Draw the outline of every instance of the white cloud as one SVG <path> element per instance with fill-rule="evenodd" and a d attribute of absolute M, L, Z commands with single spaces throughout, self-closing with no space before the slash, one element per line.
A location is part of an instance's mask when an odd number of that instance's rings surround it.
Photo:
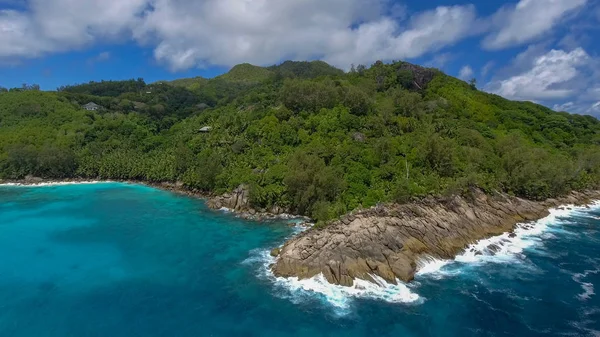
<path fill-rule="evenodd" d="M 465 80 L 469 79 L 473 76 L 474 72 L 472 68 L 469 66 L 467 65 L 462 67 L 459 73 L 459 78 Z"/>
<path fill-rule="evenodd" d="M 98 40 L 112 40 L 120 38 L 136 24 L 138 16 L 147 5 L 146 0 L 31 0 L 27 11 L 4 10 L 0 12 L 0 58 L 30 58 L 53 52 L 66 51 L 79 48 Z"/>
<path fill-rule="evenodd" d="M 544 45 L 532 45 L 522 53 L 515 57 L 511 65 L 495 72 L 498 75 L 485 85 L 485 90 L 494 93 L 498 94 L 510 99 L 534 101 L 552 108 L 557 111 L 566 111 L 571 113 L 588 114 L 600 117 L 599 105 L 600 99 L 600 59 L 592 57 L 582 47 L 571 50 L 544 50 Z"/>
<path fill-rule="evenodd" d="M 97 55 L 93 57 L 88 59 L 87 63 L 89 64 L 87 65 L 93 65 L 100 62 L 104 62 L 110 60 L 112 56 L 110 52 L 105 52 L 107 51 L 103 52 L 102 52 Z"/>
<path fill-rule="evenodd" d="M 384 60 L 414 58 L 453 44 L 474 33 L 472 29 L 476 22 L 475 10 L 473 6 L 455 6 L 453 7 L 439 7 L 434 10 L 421 13 L 412 18 L 408 26 L 403 30 L 392 20 L 385 18 L 369 23 L 364 24 L 354 30 L 344 29 L 333 36 L 331 48 L 327 51 L 323 59 L 338 66 L 346 66 L 349 62 L 362 63 L 368 63 L 378 59 Z"/>
<path fill-rule="evenodd" d="M 571 113 L 584 114 L 595 116 L 600 118 L 600 101 L 594 102 L 574 102 L 570 101 L 562 104 L 556 104 L 553 106 L 553 110 L 558 111 L 563 111 Z"/>
<path fill-rule="evenodd" d="M 50 53 L 77 49 L 99 42 L 133 39 L 139 43 L 153 47 L 155 58 L 175 70 L 208 65 L 221 65 L 228 66 L 243 62 L 270 64 L 286 59 L 302 59 L 319 58 L 345 68 L 352 63 L 370 63 L 378 59 L 386 60 L 418 57 L 430 52 L 439 50 L 477 32 L 475 6 L 439 7 L 407 17 L 406 8 L 385 0 L 202 0 L 30 0 L 25 11 L 0 11 L 0 58 L 31 58 Z"/>
<path fill-rule="evenodd" d="M 495 66 L 496 65 L 494 61 L 489 61 L 482 67 L 481 72 L 482 77 L 486 77 L 489 73 Z"/>
<path fill-rule="evenodd" d="M 443 52 L 445 53 L 440 53 L 435 55 L 429 60 L 424 63 L 425 66 L 430 67 L 443 68 L 449 63 L 453 61 L 456 57 L 457 56 L 453 54 L 448 52 Z"/>
<path fill-rule="evenodd" d="M 576 106 L 574 102 L 570 101 L 565 103 L 560 104 L 556 104 L 553 106 L 553 110 L 558 111 L 568 111 L 566 112 L 573 110 Z"/>
<path fill-rule="evenodd" d="M 523 44 L 539 38 L 550 31 L 559 23 L 571 12 L 584 6 L 588 0 L 521 0 L 514 6 L 506 6 L 498 11 L 492 18 L 491 29 L 491 33 L 484 39 L 483 44 L 484 48 L 494 50 Z"/>
<path fill-rule="evenodd" d="M 562 99 L 570 97 L 578 93 L 568 84 L 573 80 L 580 76 L 580 67 L 587 65 L 590 60 L 589 56 L 583 49 L 579 48 L 570 52 L 566 52 L 562 50 L 552 50 L 534 59 L 532 66 L 529 70 L 502 80 L 494 81 L 485 87 L 488 90 L 510 99 L 527 100 L 545 100 Z"/>
<path fill-rule="evenodd" d="M 101 52 L 96 58 L 97 61 L 105 61 L 110 59 L 111 57 L 111 53 L 109 52 Z"/>

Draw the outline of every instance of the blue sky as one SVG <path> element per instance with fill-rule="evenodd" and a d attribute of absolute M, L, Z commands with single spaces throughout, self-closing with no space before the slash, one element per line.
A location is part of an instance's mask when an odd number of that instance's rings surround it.
<path fill-rule="evenodd" d="M 212 77 L 227 71 L 233 65 L 245 62 L 261 65 L 270 65 L 289 59 L 297 60 L 320 59 L 346 70 L 353 64 L 370 64 L 377 60 L 403 60 L 439 68 L 449 74 L 466 79 L 477 78 L 480 89 L 512 99 L 534 101 L 558 110 L 600 116 L 600 0 L 482 0 L 478 1 L 444 0 L 418 1 L 412 0 L 57 0 L 0 0 L 0 86 L 13 87 L 26 83 L 39 83 L 43 89 L 52 90 L 61 85 L 106 79 L 144 78 L 147 82 L 197 76 Z"/>

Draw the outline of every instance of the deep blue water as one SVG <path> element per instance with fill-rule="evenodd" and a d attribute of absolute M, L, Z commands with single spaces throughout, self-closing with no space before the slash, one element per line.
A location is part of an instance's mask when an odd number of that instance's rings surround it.
<path fill-rule="evenodd" d="M 497 255 L 464 256 L 459 262 L 449 263 L 436 272 L 421 275 L 405 291 L 420 298 L 409 303 L 395 303 L 369 298 L 346 298 L 335 288 L 325 294 L 289 288 L 290 284 L 272 279 L 265 272 L 265 251 L 280 244 L 297 230 L 283 221 L 261 223 L 241 220 L 227 214 L 209 211 L 201 201 L 142 186 L 109 183 L 105 184 L 41 187 L 0 187 L 0 337 L 64 337 L 105 336 L 109 337 L 269 336 L 600 336 L 600 299 L 594 290 L 600 287 L 600 208 L 566 211 L 537 230 L 513 240 Z M 389 288 L 386 296 L 395 297 Z"/>

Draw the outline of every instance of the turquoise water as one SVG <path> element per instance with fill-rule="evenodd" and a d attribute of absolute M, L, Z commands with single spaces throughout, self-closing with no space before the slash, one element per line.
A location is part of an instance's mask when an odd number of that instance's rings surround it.
<path fill-rule="evenodd" d="M 486 242 L 501 247 L 493 252 L 481 245 L 473 248 L 482 254 L 468 253 L 451 262 L 431 262 L 413 285 L 380 292 L 349 294 L 335 287 L 326 287 L 317 281 L 301 283 L 276 280 L 266 273 L 267 252 L 299 230 L 283 222 L 255 222 L 240 220 L 228 214 L 209 211 L 201 201 L 142 186 L 108 183 L 43 187 L 0 187 L 0 337 L 146 336 L 431 336 L 600 336 L 600 298 L 594 292 L 600 285 L 600 208 L 565 210 L 510 239 Z M 302 287 L 320 290 L 316 293 Z"/>

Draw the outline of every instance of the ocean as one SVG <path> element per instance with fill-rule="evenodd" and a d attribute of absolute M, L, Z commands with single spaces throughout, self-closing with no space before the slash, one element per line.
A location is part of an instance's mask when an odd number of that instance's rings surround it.
<path fill-rule="evenodd" d="M 101 337 L 276 336 L 579 336 L 600 336 L 600 297 L 596 293 L 600 284 L 600 205 L 555 209 L 550 216 L 534 223 L 521 225 L 514 236 L 504 235 L 479 242 L 451 261 L 423 258 L 415 282 L 381 287 L 362 282 L 353 288 L 331 286 L 320 277 L 303 281 L 273 278 L 267 267 L 273 261 L 268 252 L 302 230 L 293 220 L 261 222 L 242 220 L 229 213 L 209 210 L 202 201 L 141 185 L 114 183 L 97 183 L 35 187 L 0 186 L 0 337 Z"/>

